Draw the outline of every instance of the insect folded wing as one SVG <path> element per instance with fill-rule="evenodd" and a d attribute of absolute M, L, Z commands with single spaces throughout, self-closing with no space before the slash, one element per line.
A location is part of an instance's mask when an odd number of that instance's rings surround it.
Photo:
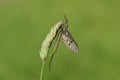
<path fill-rule="evenodd" d="M 67 29 L 64 29 L 62 35 L 62 40 L 66 47 L 70 49 L 72 51 L 76 53 L 79 53 L 79 48 L 77 44 Z"/>

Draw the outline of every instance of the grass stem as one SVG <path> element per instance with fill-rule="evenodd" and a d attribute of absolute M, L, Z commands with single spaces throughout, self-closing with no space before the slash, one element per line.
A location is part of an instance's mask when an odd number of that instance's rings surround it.
<path fill-rule="evenodd" d="M 44 79 L 43 78 L 43 73 L 45 61 L 43 61 L 41 69 L 40 78 L 40 80 Z"/>

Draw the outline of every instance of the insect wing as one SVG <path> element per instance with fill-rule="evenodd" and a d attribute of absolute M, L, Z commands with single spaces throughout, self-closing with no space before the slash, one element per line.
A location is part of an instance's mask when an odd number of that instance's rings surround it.
<path fill-rule="evenodd" d="M 66 47 L 70 49 L 72 51 L 76 53 L 79 53 L 79 48 L 77 44 L 67 29 L 67 28 L 63 30 L 62 35 L 62 40 Z"/>

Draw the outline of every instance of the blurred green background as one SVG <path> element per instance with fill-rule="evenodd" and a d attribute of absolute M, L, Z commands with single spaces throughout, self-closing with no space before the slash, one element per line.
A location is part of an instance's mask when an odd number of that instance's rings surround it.
<path fill-rule="evenodd" d="M 39 51 L 42 42 L 52 26 L 58 21 L 62 19 L 65 13 L 69 21 L 69 29 L 72 35 L 78 44 L 80 48 L 80 54 L 75 54 L 66 48 L 61 40 L 61 44 L 60 44 L 53 61 L 51 74 L 48 70 L 49 57 L 53 51 L 54 44 L 53 44 L 46 62 L 44 71 L 43 76 L 43 80 L 120 80 L 120 0 L 0 0 L 0 80 L 39 80 L 40 71 L 42 64 L 42 62 L 39 56 Z"/>

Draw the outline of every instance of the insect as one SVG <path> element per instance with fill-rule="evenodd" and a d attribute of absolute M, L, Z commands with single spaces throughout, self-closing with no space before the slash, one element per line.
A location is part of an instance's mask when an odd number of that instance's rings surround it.
<path fill-rule="evenodd" d="M 61 38 L 63 42 L 66 47 L 75 53 L 79 53 L 79 48 L 76 42 L 73 38 L 68 30 L 68 18 L 67 20 L 66 16 L 64 16 L 65 20 L 66 21 L 62 24 L 62 28 L 58 31 L 57 36 L 56 42 L 53 53 L 50 59 L 49 66 L 49 71 L 51 68 L 51 63 L 55 54 L 55 52 L 56 52 L 59 45 L 60 40 Z"/>

